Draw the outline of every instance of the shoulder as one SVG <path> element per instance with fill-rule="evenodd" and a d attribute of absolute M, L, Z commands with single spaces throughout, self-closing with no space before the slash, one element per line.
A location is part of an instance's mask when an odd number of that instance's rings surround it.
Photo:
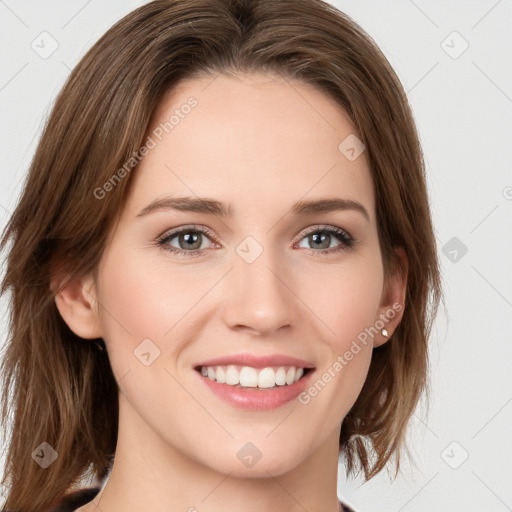
<path fill-rule="evenodd" d="M 86 488 L 80 489 L 69 493 L 62 497 L 58 504 L 51 509 L 50 512 L 72 512 L 94 499 L 101 489 L 101 487 L 88 487 Z"/>

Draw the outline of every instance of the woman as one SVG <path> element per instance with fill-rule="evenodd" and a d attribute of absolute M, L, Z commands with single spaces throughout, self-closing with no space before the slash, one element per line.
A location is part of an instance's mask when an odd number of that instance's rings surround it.
<path fill-rule="evenodd" d="M 320 0 L 156 0 L 137 9 L 113 26 L 78 63 L 57 99 L 37 149 L 19 202 L 3 233 L 2 249 L 11 241 L 2 292 L 11 291 L 10 334 L 3 363 L 3 423 L 12 422 L 3 482 L 9 487 L 4 511 L 222 510 L 350 510 L 336 495 L 338 456 L 342 454 L 348 475 L 361 468 L 367 480 L 379 473 L 394 456 L 397 475 L 408 422 L 427 383 L 427 340 L 440 296 L 439 271 L 419 141 L 404 91 L 392 68 L 370 37 L 347 16 Z"/>

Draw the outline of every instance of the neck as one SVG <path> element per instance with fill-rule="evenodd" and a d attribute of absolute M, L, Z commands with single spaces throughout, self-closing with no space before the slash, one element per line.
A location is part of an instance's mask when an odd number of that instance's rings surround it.
<path fill-rule="evenodd" d="M 120 392 L 120 411 L 118 441 L 113 469 L 104 487 L 86 510 L 100 510 L 104 512 L 139 510 L 158 512 L 181 510 L 189 512 L 237 512 L 247 509 L 249 503 L 251 512 L 265 512 L 276 509 L 286 512 L 337 512 L 339 508 L 337 497 L 337 477 L 339 450 L 339 428 L 305 458 L 298 458 L 299 464 L 282 461 L 265 463 L 264 456 L 250 468 L 234 464 L 231 471 L 221 472 L 193 456 L 187 455 L 183 447 L 171 445 L 151 429 L 133 409 Z M 295 450 L 301 454 L 301 446 Z M 239 443 L 241 447 L 247 443 Z"/>

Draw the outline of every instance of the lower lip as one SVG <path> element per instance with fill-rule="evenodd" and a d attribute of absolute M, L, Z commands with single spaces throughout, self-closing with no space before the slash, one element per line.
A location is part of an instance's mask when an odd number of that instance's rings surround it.
<path fill-rule="evenodd" d="M 248 410 L 270 410 L 280 407 L 293 400 L 304 391 L 308 384 L 314 371 L 311 369 L 308 373 L 296 382 L 290 385 L 278 386 L 268 389 L 256 388 L 241 388 L 221 383 L 203 376 L 200 372 L 194 370 L 210 390 L 216 395 L 231 405 L 238 408 Z"/>

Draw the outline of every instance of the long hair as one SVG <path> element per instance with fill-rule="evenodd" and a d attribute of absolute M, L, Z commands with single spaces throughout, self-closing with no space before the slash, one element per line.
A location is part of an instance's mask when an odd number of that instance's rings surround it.
<path fill-rule="evenodd" d="M 57 271 L 68 276 L 94 273 L 129 192 L 135 167 L 100 197 L 98 192 L 142 147 L 149 121 L 161 97 L 183 79 L 208 74 L 268 71 L 312 85 L 336 101 L 350 117 L 365 148 L 375 189 L 379 240 L 386 277 L 395 266 L 394 247 L 403 247 L 409 262 L 404 315 L 388 343 L 374 349 L 367 380 L 342 425 L 339 445 L 349 474 L 362 467 L 366 480 L 375 476 L 395 454 L 397 475 L 408 422 L 422 394 L 428 390 L 428 338 L 441 294 L 439 266 L 427 194 L 423 156 L 411 110 L 400 81 L 377 45 L 350 17 L 321 0 L 156 0 L 136 9 L 111 27 L 75 66 L 55 102 L 34 155 L 22 193 L 0 239 L 0 250 L 8 249 L 6 271 L 0 294 L 10 291 L 9 335 L 2 361 L 2 422 L 8 444 L 3 482 L 9 490 L 4 510 L 30 512 L 46 510 L 87 476 L 105 477 L 115 456 L 118 422 L 118 389 L 106 353 L 97 344 L 77 337 L 60 317 L 49 282 Z M 37 450 L 54 455 L 58 457 L 45 469 L 37 462 Z"/>

